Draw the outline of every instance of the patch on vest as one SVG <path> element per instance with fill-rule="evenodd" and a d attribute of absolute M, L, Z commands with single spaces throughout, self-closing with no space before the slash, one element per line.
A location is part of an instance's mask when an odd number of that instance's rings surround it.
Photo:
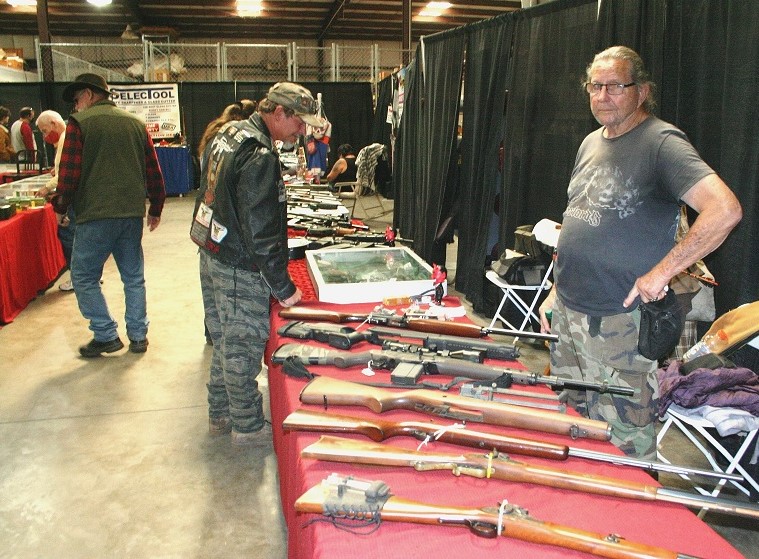
<path fill-rule="evenodd" d="M 224 237 L 227 235 L 228 229 L 219 223 L 215 220 L 212 220 L 211 225 L 211 240 L 217 243 L 221 243 Z"/>

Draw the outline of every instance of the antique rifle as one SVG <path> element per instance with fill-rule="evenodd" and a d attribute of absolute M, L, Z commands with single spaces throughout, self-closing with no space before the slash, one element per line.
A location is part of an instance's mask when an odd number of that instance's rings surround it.
<path fill-rule="evenodd" d="M 363 406 L 376 413 L 397 409 L 402 409 L 436 415 L 457 420 L 477 422 L 532 430 L 569 436 L 573 438 L 588 438 L 598 440 L 611 440 L 611 429 L 608 423 L 576 416 L 494 402 L 476 400 L 425 389 L 417 389 L 398 392 L 322 376 L 310 381 L 300 393 L 300 401 L 306 404 L 323 405 L 325 409 L 331 405 L 343 405 Z"/>
<path fill-rule="evenodd" d="M 382 520 L 439 526 L 443 525 L 466 526 L 477 536 L 491 538 L 502 536 L 539 544 L 557 546 L 611 559 L 698 559 L 697 557 L 630 541 L 616 534 L 604 535 L 557 524 L 541 521 L 531 516 L 525 509 L 505 501 L 498 507 L 487 507 L 479 508 L 418 502 L 393 496 L 385 482 L 377 481 L 371 482 L 333 474 L 319 485 L 313 487 L 296 500 L 295 508 L 298 512 L 320 514 L 331 518 L 335 521 L 348 519 L 364 525 L 379 524 Z"/>
<path fill-rule="evenodd" d="M 303 365 L 328 365 L 343 368 L 369 364 L 373 368 L 393 371 L 394 381 L 400 384 L 415 384 L 419 374 L 435 375 L 439 374 L 483 381 L 502 381 L 504 376 L 512 383 L 524 385 L 545 385 L 555 389 L 592 390 L 598 392 L 631 396 L 635 391 L 629 387 L 569 379 L 510 368 L 496 367 L 481 363 L 447 357 L 429 353 L 425 354 L 387 350 L 372 350 L 361 352 L 354 352 L 331 350 L 315 346 L 291 343 L 280 346 L 271 357 L 273 363 L 282 364 L 289 358 L 297 357 Z M 395 371 L 402 364 L 418 365 L 418 374 L 401 375 Z"/>
<path fill-rule="evenodd" d="M 361 331 L 338 323 L 321 322 L 292 321 L 279 328 L 277 333 L 281 336 L 299 339 L 312 339 L 326 343 L 335 348 L 346 350 L 363 341 L 386 348 L 388 340 L 406 337 L 421 339 L 421 344 L 407 344 L 410 350 L 421 352 L 419 348 L 432 352 L 444 352 L 453 353 L 463 351 L 480 352 L 487 358 L 502 360 L 514 360 L 520 355 L 514 344 L 504 344 L 467 337 L 451 336 L 414 332 L 407 330 L 391 328 L 376 327 Z"/>
<path fill-rule="evenodd" d="M 449 470 L 456 476 L 464 475 L 485 479 L 495 479 L 520 483 L 527 483 L 580 492 L 635 500 L 671 502 L 697 508 L 706 508 L 733 515 L 759 518 L 759 506 L 751 504 L 657 487 L 636 482 L 522 463 L 493 451 L 488 454 L 453 454 L 437 452 L 424 452 L 371 442 L 365 442 L 324 435 L 316 442 L 303 449 L 300 456 L 327 461 L 369 465 L 411 467 L 420 472 L 439 470 Z"/>
<path fill-rule="evenodd" d="M 587 450 L 538 440 L 503 435 L 469 429 L 461 425 L 447 426 L 436 423 L 417 421 L 388 421 L 377 418 L 370 419 L 345 415 L 330 414 L 311 410 L 301 409 L 293 412 L 283 421 L 283 430 L 362 435 L 376 442 L 380 442 L 394 437 L 407 436 L 423 442 L 436 441 L 483 450 L 495 450 L 499 452 L 559 461 L 564 461 L 571 457 L 640 468 L 649 471 L 659 471 L 682 475 L 697 475 L 703 477 L 740 481 L 744 478 L 737 474 L 728 474 L 718 471 L 697 469 L 660 462 L 642 460 L 637 458 Z"/>
<path fill-rule="evenodd" d="M 318 309 L 307 307 L 289 307 L 279 311 L 279 317 L 291 320 L 307 320 L 336 323 L 355 322 L 367 322 L 371 324 L 401 328 L 422 332 L 476 338 L 487 336 L 492 333 L 554 341 L 558 339 L 557 335 L 522 331 L 480 327 L 474 324 L 459 322 L 420 318 L 414 318 L 392 313 L 346 313 Z"/>

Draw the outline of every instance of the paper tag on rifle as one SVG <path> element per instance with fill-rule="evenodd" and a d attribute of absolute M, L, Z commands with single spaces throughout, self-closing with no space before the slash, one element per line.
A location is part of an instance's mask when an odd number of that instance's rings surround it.
<path fill-rule="evenodd" d="M 360 372 L 366 376 L 373 376 L 377 373 L 371 368 L 371 362 L 369 362 L 366 367 Z"/>

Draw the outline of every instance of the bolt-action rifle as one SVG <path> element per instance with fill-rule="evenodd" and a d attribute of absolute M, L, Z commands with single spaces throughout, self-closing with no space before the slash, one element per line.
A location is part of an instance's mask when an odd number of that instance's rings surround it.
<path fill-rule="evenodd" d="M 725 499 L 699 495 L 626 480 L 575 472 L 543 466 L 528 465 L 496 453 L 484 454 L 454 454 L 438 452 L 424 452 L 371 442 L 366 442 L 325 435 L 301 451 L 302 457 L 335 462 L 346 462 L 352 464 L 411 467 L 420 472 L 439 470 L 449 470 L 456 476 L 465 475 L 485 479 L 494 479 L 522 483 L 527 483 L 580 492 L 635 500 L 671 502 L 697 508 L 704 508 L 738 516 L 759 518 L 759 506 Z"/>
<path fill-rule="evenodd" d="M 493 328 L 487 328 L 468 323 L 411 317 L 393 313 L 379 312 L 362 314 L 358 313 L 344 313 L 305 307 L 290 307 L 279 310 L 279 316 L 289 320 L 307 320 L 336 323 L 355 322 L 366 322 L 373 325 L 388 326 L 422 332 L 474 338 L 486 337 L 491 333 L 552 341 L 558 341 L 558 335 Z"/>
<path fill-rule="evenodd" d="M 502 536 L 539 544 L 557 546 L 611 559 L 699 559 L 694 556 L 682 554 L 657 547 L 630 541 L 616 534 L 605 535 L 538 520 L 521 507 L 504 501 L 499 507 L 488 507 L 478 508 L 418 502 L 394 496 L 384 482 L 379 481 L 371 482 L 333 474 L 319 485 L 313 487 L 296 500 L 295 508 L 297 512 L 321 514 L 336 520 L 353 520 L 367 525 L 379 524 L 382 520 L 440 526 L 466 526 L 477 536 L 492 538 Z"/>
<path fill-rule="evenodd" d="M 321 376 L 310 381 L 300 393 L 300 401 L 306 404 L 321 405 L 326 409 L 329 405 L 346 406 L 363 406 L 376 413 L 400 409 L 436 415 L 452 419 L 513 427 L 568 436 L 572 438 L 586 438 L 609 441 L 611 437 L 611 427 L 605 422 L 556 412 L 534 409 L 495 402 L 481 401 L 426 389 L 410 390 L 399 392 Z"/>
<path fill-rule="evenodd" d="M 299 339 L 311 339 L 325 343 L 338 349 L 348 350 L 363 340 L 386 349 L 391 338 L 395 339 L 404 337 L 419 338 L 422 345 L 408 344 L 409 348 L 420 348 L 432 352 L 445 352 L 453 357 L 457 357 L 456 352 L 464 351 L 482 353 L 483 357 L 501 360 L 515 360 L 520 354 L 514 345 L 456 336 L 449 336 L 414 332 L 400 329 L 376 327 L 361 331 L 341 324 L 298 321 L 292 321 L 279 328 L 277 333 L 281 336 Z"/>
<path fill-rule="evenodd" d="M 640 468 L 649 471 L 666 472 L 681 475 L 697 475 L 701 477 L 743 481 L 743 477 L 737 474 L 728 474 L 718 471 L 690 468 L 662 462 L 648 461 L 627 456 L 611 454 L 537 440 L 503 435 L 469 429 L 460 424 L 447 427 L 437 423 L 417 421 L 389 421 L 378 418 L 368 418 L 327 413 L 311 410 L 301 409 L 290 413 L 283 423 L 283 430 L 296 431 L 362 435 L 376 442 L 399 436 L 407 436 L 423 442 L 436 441 L 483 450 L 494 450 L 499 452 L 559 461 L 564 461 L 571 457 Z"/>
<path fill-rule="evenodd" d="M 272 363 L 283 364 L 287 358 L 295 357 L 305 365 L 330 365 L 340 368 L 347 368 L 368 363 L 373 368 L 393 371 L 394 382 L 401 384 L 414 384 L 420 374 L 435 375 L 439 374 L 485 381 L 502 381 L 504 375 L 512 383 L 526 385 L 546 385 L 554 389 L 592 390 L 604 393 L 617 394 L 630 396 L 635 392 L 628 387 L 568 379 L 509 368 L 492 367 L 485 364 L 431 354 L 424 354 L 379 349 L 362 352 L 339 351 L 301 344 L 284 344 L 277 349 L 272 356 Z M 409 365 L 417 365 L 417 369 L 408 374 L 400 374 L 399 367 L 405 368 Z"/>

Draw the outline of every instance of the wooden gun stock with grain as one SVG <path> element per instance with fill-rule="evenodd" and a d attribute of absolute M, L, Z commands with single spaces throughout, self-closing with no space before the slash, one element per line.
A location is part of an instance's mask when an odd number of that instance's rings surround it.
<path fill-rule="evenodd" d="M 539 485 L 560 489 L 633 500 L 673 502 L 696 508 L 705 508 L 733 515 L 759 518 L 759 507 L 751 504 L 689 493 L 626 480 L 522 463 L 496 453 L 484 454 L 452 454 L 439 452 L 410 450 L 385 444 L 374 443 L 324 435 L 316 442 L 303 449 L 301 457 L 335 462 L 370 465 L 411 467 L 420 472 L 439 470 L 448 470 L 457 476 L 465 475 L 473 477 Z"/>
<path fill-rule="evenodd" d="M 502 536 L 527 542 L 570 549 L 609 559 L 699 559 L 694 556 L 682 554 L 662 548 L 630 541 L 616 534 L 605 535 L 558 524 L 537 520 L 521 507 L 503 502 L 500 507 L 486 507 L 480 508 L 420 502 L 389 495 L 376 510 L 355 514 L 353 506 L 341 506 L 342 501 L 356 502 L 356 498 L 351 495 L 358 490 L 350 487 L 360 486 L 360 481 L 352 478 L 337 479 L 334 473 L 330 478 L 311 488 L 297 499 L 294 506 L 297 512 L 320 514 L 335 519 L 348 519 L 371 523 L 382 521 L 401 522 L 437 526 L 464 526 L 480 537 L 494 538 Z"/>
<path fill-rule="evenodd" d="M 533 409 L 496 402 L 477 400 L 426 389 L 415 389 L 398 392 L 322 376 L 313 379 L 301 390 L 300 401 L 306 404 L 321 405 L 326 409 L 329 405 L 346 406 L 363 406 L 376 413 L 399 409 L 437 415 L 458 420 L 500 425 L 568 436 L 572 438 L 586 438 L 608 441 L 611 437 L 611 429 L 608 423 L 560 413 Z"/>
<path fill-rule="evenodd" d="M 742 476 L 715 471 L 690 468 L 674 464 L 644 460 L 631 457 L 556 444 L 538 440 L 515 437 L 465 428 L 460 424 L 448 426 L 437 423 L 417 421 L 389 421 L 378 418 L 368 418 L 334 414 L 304 409 L 292 411 L 282 423 L 283 430 L 343 434 L 358 434 L 377 442 L 400 436 L 411 437 L 419 441 L 435 441 L 487 451 L 494 450 L 503 453 L 534 457 L 562 462 L 571 457 L 639 468 L 649 471 L 661 471 L 675 474 L 742 481 Z"/>

